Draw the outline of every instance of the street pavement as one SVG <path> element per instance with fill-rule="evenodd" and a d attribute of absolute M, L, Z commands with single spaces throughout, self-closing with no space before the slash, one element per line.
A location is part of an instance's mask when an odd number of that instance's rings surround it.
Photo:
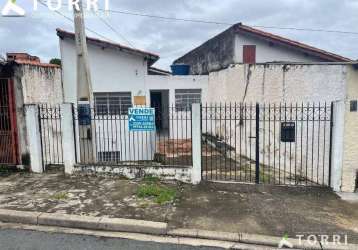
<path fill-rule="evenodd" d="M 50 233 L 13 229 L 0 229 L 0 249 L 3 250 L 132 250 L 137 249 L 160 250 L 187 250 L 191 249 L 210 250 L 217 250 L 220 248 L 186 246 L 182 245 L 168 244 L 164 244 L 152 242 L 143 242 L 139 241 L 115 238 L 110 238 L 91 236 L 56 233 Z"/>

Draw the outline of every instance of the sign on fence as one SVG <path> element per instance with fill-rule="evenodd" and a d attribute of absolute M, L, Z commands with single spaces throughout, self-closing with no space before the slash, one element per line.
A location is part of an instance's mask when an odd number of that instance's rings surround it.
<path fill-rule="evenodd" d="M 155 131 L 155 109 L 153 108 L 130 108 L 129 111 L 128 115 L 129 125 L 129 130 L 132 131 L 144 132 L 149 131 Z"/>

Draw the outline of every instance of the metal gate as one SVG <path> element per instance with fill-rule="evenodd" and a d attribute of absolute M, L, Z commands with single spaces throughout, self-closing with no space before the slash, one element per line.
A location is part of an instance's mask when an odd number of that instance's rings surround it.
<path fill-rule="evenodd" d="M 39 120 L 41 139 L 43 166 L 45 171 L 48 166 L 64 165 L 63 155 L 62 134 L 61 114 L 61 110 L 60 105 L 53 105 L 41 104 L 38 106 L 39 112 Z"/>
<path fill-rule="evenodd" d="M 219 181 L 232 181 L 250 183 L 280 185 L 329 186 L 331 182 L 331 147 L 333 119 L 333 104 L 267 104 L 263 105 L 241 104 L 233 104 L 202 106 L 202 174 L 204 180 Z"/>
<path fill-rule="evenodd" d="M 17 128 L 16 115 L 13 85 L 11 79 L 0 79 L 0 164 L 13 165 L 18 164 L 17 141 Z"/>

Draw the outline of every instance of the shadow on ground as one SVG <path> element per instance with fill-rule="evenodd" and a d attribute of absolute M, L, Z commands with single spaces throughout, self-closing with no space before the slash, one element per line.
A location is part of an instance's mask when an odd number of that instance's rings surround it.
<path fill-rule="evenodd" d="M 111 177 L 95 177 L 79 176 L 67 177 L 60 173 L 54 173 L 43 175 L 38 175 L 21 173 L 8 176 L 0 177 L 0 208 L 42 212 L 129 218 L 169 222 L 170 228 L 191 228 L 232 232 L 241 232 L 282 236 L 287 232 L 291 238 L 301 234 L 337 234 L 341 235 L 348 234 L 349 243 L 358 243 L 358 205 L 345 202 L 329 190 L 321 188 L 302 188 L 235 184 L 203 183 L 198 186 L 176 183 L 165 184 L 177 191 L 177 199 L 173 202 L 160 205 L 150 198 L 137 198 L 137 190 L 142 185 L 142 181 L 133 181 Z"/>

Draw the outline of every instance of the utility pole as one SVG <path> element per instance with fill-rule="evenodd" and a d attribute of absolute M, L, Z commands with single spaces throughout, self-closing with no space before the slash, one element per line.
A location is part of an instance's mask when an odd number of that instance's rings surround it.
<path fill-rule="evenodd" d="M 74 7 L 74 13 L 75 35 L 76 48 L 77 60 L 77 102 L 88 102 L 90 105 L 92 98 L 92 86 L 90 70 L 88 58 L 87 42 L 86 38 L 85 29 L 83 8 L 82 4 L 82 0 L 79 0 L 77 5 L 79 8 Z"/>
<path fill-rule="evenodd" d="M 88 57 L 88 53 L 87 42 L 85 31 L 84 16 L 82 2 L 83 1 L 79 0 L 77 6 L 73 6 L 74 12 L 75 36 L 76 49 L 77 59 L 77 94 L 78 116 L 78 134 L 82 135 L 82 139 L 84 143 L 78 144 L 79 148 L 77 157 L 82 163 L 86 154 L 82 152 L 92 152 L 93 156 L 93 160 L 96 159 L 95 153 L 93 149 L 93 145 L 94 141 L 92 139 L 94 135 L 93 134 L 91 116 L 91 106 L 93 98 L 92 84 L 91 79 L 90 69 Z"/>

